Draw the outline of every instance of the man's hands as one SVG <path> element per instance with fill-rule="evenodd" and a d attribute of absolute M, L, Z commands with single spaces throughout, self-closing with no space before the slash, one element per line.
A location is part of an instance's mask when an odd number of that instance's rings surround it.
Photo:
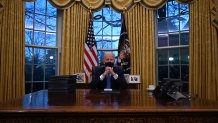
<path fill-rule="evenodd" d="M 105 69 L 104 73 L 100 75 L 100 80 L 103 80 L 105 77 L 106 76 L 110 74 L 112 75 L 115 80 L 118 78 L 118 74 L 114 72 L 112 67 L 105 67 Z"/>
<path fill-rule="evenodd" d="M 109 74 L 115 75 L 116 74 L 113 70 L 112 67 L 105 67 L 105 72 L 102 74 L 105 76 Z"/>

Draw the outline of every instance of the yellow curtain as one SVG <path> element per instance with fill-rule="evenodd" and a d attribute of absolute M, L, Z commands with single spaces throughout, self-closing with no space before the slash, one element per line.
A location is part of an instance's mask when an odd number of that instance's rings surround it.
<path fill-rule="evenodd" d="M 0 2 L 0 14 L 3 10 L 3 6 Z"/>
<path fill-rule="evenodd" d="M 67 75 L 76 73 L 81 72 L 83 72 L 83 61 L 84 45 L 87 33 L 89 17 L 89 12 L 77 3 L 76 3 L 71 7 L 69 8 L 64 10 L 63 19 L 63 23 L 62 42 L 61 52 L 60 73 L 62 75 Z"/>
<path fill-rule="evenodd" d="M 210 4 L 211 14 L 211 20 L 214 26 L 218 29 L 218 0 L 210 0 Z"/>
<path fill-rule="evenodd" d="M 155 38 L 154 25 L 154 11 L 145 8 L 139 4 L 138 3 L 135 7 L 125 13 L 124 13 L 126 20 L 126 24 L 128 32 L 129 40 L 130 40 L 131 56 L 131 74 L 137 74 L 141 76 L 141 83 L 140 88 L 142 89 L 146 89 L 149 84 L 155 84 L 156 82 L 155 67 L 155 43 L 154 36 Z"/>
<path fill-rule="evenodd" d="M 24 89 L 25 91 L 24 85 L 25 81 L 24 80 L 24 15 L 25 17 L 24 8 L 24 2 L 21 0 L 0 0 L 1 5 L 2 3 L 3 9 L 0 13 L 0 101 L 4 101 L 13 98 L 24 95 Z"/>
<path fill-rule="evenodd" d="M 213 26 L 210 16 L 211 16 L 210 9 L 210 2 L 207 0 L 200 0 L 196 1 L 192 4 L 190 4 L 190 60 L 189 81 L 189 89 L 190 93 L 199 97 L 202 98 L 214 100 L 218 100 L 218 35 L 215 26 Z"/>

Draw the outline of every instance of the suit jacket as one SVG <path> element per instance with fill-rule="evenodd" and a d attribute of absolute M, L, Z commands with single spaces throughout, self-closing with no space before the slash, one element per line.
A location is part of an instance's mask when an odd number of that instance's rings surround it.
<path fill-rule="evenodd" d="M 104 81 L 100 80 L 100 75 L 104 73 L 105 69 L 105 67 L 103 66 L 97 66 L 93 68 L 92 73 L 92 80 L 90 84 L 91 89 L 102 89 L 106 88 L 107 78 L 106 76 L 103 80 Z M 122 71 L 121 67 L 113 67 L 113 71 L 118 74 L 118 78 L 115 80 L 112 75 L 111 80 L 111 88 L 114 89 L 118 90 L 121 89 L 127 89 L 127 83 L 125 79 L 123 69 Z"/>

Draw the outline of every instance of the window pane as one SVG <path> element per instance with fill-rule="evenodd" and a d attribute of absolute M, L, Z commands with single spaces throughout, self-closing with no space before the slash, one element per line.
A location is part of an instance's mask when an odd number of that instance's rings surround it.
<path fill-rule="evenodd" d="M 184 33 L 180 33 L 180 37 L 181 45 L 189 45 L 189 32 L 182 32 Z"/>
<path fill-rule="evenodd" d="M 25 68 L 25 81 L 31 81 L 32 79 L 32 65 L 27 65 L 26 63 Z"/>
<path fill-rule="evenodd" d="M 34 15 L 31 13 L 27 13 L 25 17 L 25 28 L 29 28 L 32 29 L 33 27 L 33 21 Z"/>
<path fill-rule="evenodd" d="M 97 43 L 97 49 L 101 49 L 103 45 L 102 42 L 102 36 L 95 36 L 95 39 Z"/>
<path fill-rule="evenodd" d="M 111 42 L 104 41 L 102 42 L 103 46 L 103 49 L 111 49 Z"/>
<path fill-rule="evenodd" d="M 158 9 L 158 18 L 163 18 L 167 17 L 167 11 L 166 7 L 167 9 L 167 4 L 165 4 L 162 8 Z"/>
<path fill-rule="evenodd" d="M 187 15 L 184 15 L 180 16 L 180 30 L 189 30 L 189 15 L 185 14 Z"/>
<path fill-rule="evenodd" d="M 107 21 L 111 21 L 111 9 L 109 8 L 103 8 L 103 12 L 104 20 Z"/>
<path fill-rule="evenodd" d="M 112 49 L 118 49 L 118 45 L 120 36 L 113 36 L 112 39 Z"/>
<path fill-rule="evenodd" d="M 168 32 L 167 21 L 165 18 L 159 18 L 158 21 L 158 33 L 164 33 Z"/>
<path fill-rule="evenodd" d="M 169 46 L 174 46 L 179 45 L 179 34 L 177 33 L 173 33 L 175 34 L 169 34 Z"/>
<path fill-rule="evenodd" d="M 167 65 L 168 63 L 168 50 L 164 49 L 160 49 L 162 50 L 158 50 L 158 64 L 161 65 Z"/>
<path fill-rule="evenodd" d="M 113 51 L 114 56 L 117 57 L 118 55 L 118 51 Z"/>
<path fill-rule="evenodd" d="M 180 77 L 180 69 L 179 65 L 170 65 L 169 69 L 170 67 L 169 71 L 170 69 L 170 78 L 175 78 L 179 79 Z"/>
<path fill-rule="evenodd" d="M 189 66 L 187 65 L 181 65 L 181 80 L 184 81 L 188 81 L 189 79 Z"/>
<path fill-rule="evenodd" d="M 168 29 L 169 27 L 169 32 L 174 32 L 179 31 L 179 21 L 178 17 L 171 17 L 167 19 Z"/>
<path fill-rule="evenodd" d="M 44 66 L 42 65 L 34 65 L 34 70 L 33 77 L 33 81 L 43 81 L 44 79 Z"/>
<path fill-rule="evenodd" d="M 189 49 L 187 48 L 181 48 L 181 64 L 189 64 Z"/>
<path fill-rule="evenodd" d="M 111 37 L 109 36 L 104 36 L 103 43 L 102 41 L 103 47 L 103 49 L 111 49 Z"/>
<path fill-rule="evenodd" d="M 114 65 L 115 64 L 117 63 L 118 54 L 118 51 L 113 51 L 113 53 L 115 57 Z"/>
<path fill-rule="evenodd" d="M 103 18 L 102 13 L 102 9 L 101 11 L 95 12 L 94 13 L 94 20 L 97 21 L 102 21 L 102 16 Z"/>
<path fill-rule="evenodd" d="M 44 14 L 45 16 L 45 12 L 46 8 L 45 10 L 46 6 L 46 1 L 44 0 L 36 0 L 35 4 L 36 2 L 35 7 L 36 5 L 35 10 L 35 12 L 39 14 Z"/>
<path fill-rule="evenodd" d="M 104 31 L 103 29 L 103 35 L 111 35 L 111 25 L 110 25 L 107 23 L 103 22 L 103 27 Z"/>
<path fill-rule="evenodd" d="M 168 46 L 168 34 L 158 34 L 158 47 L 161 47 Z"/>
<path fill-rule="evenodd" d="M 179 48 L 174 48 L 176 49 L 169 49 L 169 64 L 179 64 Z"/>
<path fill-rule="evenodd" d="M 45 81 L 47 81 L 51 78 L 50 77 L 55 75 L 55 70 L 56 72 L 55 67 L 55 65 L 46 65 L 45 68 Z"/>
<path fill-rule="evenodd" d="M 114 27 L 112 29 L 112 35 L 120 35 L 121 31 L 121 24 L 120 26 Z"/>
<path fill-rule="evenodd" d="M 44 62 L 44 56 L 45 52 L 44 54 L 45 50 L 44 49 L 36 48 L 34 48 L 34 64 L 43 64 Z"/>
<path fill-rule="evenodd" d="M 29 47 L 25 47 L 25 63 L 32 63 L 33 62 L 32 57 L 33 59 L 33 49 Z"/>
<path fill-rule="evenodd" d="M 164 77 L 165 78 L 168 78 L 168 66 L 159 66 L 158 69 L 158 73 L 159 81 L 162 81 Z"/>
<path fill-rule="evenodd" d="M 35 15 L 35 30 L 45 30 L 45 16 L 37 15 Z"/>
<path fill-rule="evenodd" d="M 45 33 L 43 32 L 39 32 L 35 31 L 34 34 L 34 44 L 37 45 L 44 45 L 45 37 Z"/>
<path fill-rule="evenodd" d="M 46 40 L 45 45 L 48 46 L 56 46 L 56 33 L 46 33 Z"/>
<path fill-rule="evenodd" d="M 189 5 L 187 4 L 180 4 L 180 15 L 190 14 L 189 13 Z"/>
<path fill-rule="evenodd" d="M 48 1 L 47 3 L 47 15 L 51 17 L 56 17 L 57 13 L 57 9 L 52 6 Z"/>
<path fill-rule="evenodd" d="M 114 11 L 112 11 L 112 15 L 111 15 L 112 17 L 112 21 L 116 21 L 121 22 L 121 14 Z"/>
<path fill-rule="evenodd" d="M 34 2 L 25 2 L 26 9 L 25 7 L 26 14 L 27 13 L 34 13 Z"/>
<path fill-rule="evenodd" d="M 103 56 L 105 51 L 98 51 L 98 63 L 101 64 L 102 64 Z"/>
<path fill-rule="evenodd" d="M 102 31 L 102 22 L 96 22 L 94 21 L 93 23 L 94 35 L 102 35 L 103 34 Z"/>
<path fill-rule="evenodd" d="M 25 44 L 32 44 L 33 38 L 33 31 L 31 30 L 26 29 L 25 32 Z"/>
<path fill-rule="evenodd" d="M 46 31 L 53 32 L 57 31 L 56 30 L 56 18 L 52 17 L 46 17 L 47 21 L 46 26 Z"/>
<path fill-rule="evenodd" d="M 56 62 L 56 49 L 46 49 L 45 63 L 46 64 L 55 64 Z"/>
<path fill-rule="evenodd" d="M 39 90 L 45 89 L 43 87 L 45 83 L 44 82 L 35 82 L 35 83 L 33 83 L 33 91 L 39 91 Z M 37 105 L 42 105 L 42 104 L 40 104 L 40 103 L 44 102 L 42 101 L 44 97 L 45 98 L 44 96 L 38 96 L 39 98 L 37 98 L 35 100 L 37 100 L 37 103 L 35 105 L 37 104 Z M 36 101 L 32 101 L 32 102 L 36 102 Z M 34 105 L 34 104 L 33 104 Z"/>
<path fill-rule="evenodd" d="M 168 3 L 168 14 L 169 16 L 173 16 L 178 15 L 179 11 L 179 4 L 175 1 L 171 1 L 169 2 Z"/>

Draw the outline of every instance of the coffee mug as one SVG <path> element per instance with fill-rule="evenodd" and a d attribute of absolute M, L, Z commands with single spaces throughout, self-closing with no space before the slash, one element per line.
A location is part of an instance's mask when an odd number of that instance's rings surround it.
<path fill-rule="evenodd" d="M 151 89 L 155 89 L 155 85 L 149 85 L 148 88 Z"/>

